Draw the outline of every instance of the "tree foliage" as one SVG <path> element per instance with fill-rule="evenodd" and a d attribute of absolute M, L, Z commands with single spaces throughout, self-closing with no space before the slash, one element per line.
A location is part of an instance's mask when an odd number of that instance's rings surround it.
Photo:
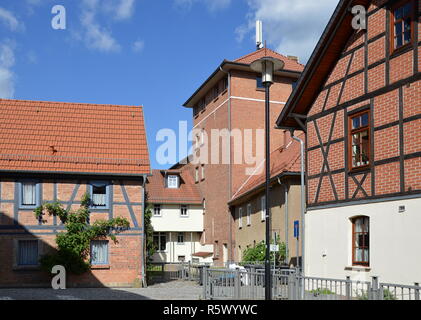
<path fill-rule="evenodd" d="M 266 245 L 264 241 L 262 241 L 253 248 L 249 248 L 244 251 L 243 256 L 242 263 L 255 262 L 264 262 L 266 255 Z M 271 252 L 270 256 L 270 260 L 273 261 L 277 264 L 284 262 L 286 255 L 286 244 L 277 240 L 276 244 L 279 245 L 279 252 Z"/>
<path fill-rule="evenodd" d="M 81 206 L 77 211 L 65 210 L 60 202 L 49 203 L 45 203 L 34 210 L 35 216 L 45 222 L 42 218 L 45 214 L 58 217 L 65 226 L 66 231 L 57 234 L 56 239 L 57 248 L 56 252 L 42 256 L 40 260 L 41 268 L 50 273 L 54 265 L 63 265 L 67 272 L 75 274 L 82 274 L 90 269 L 89 257 L 90 253 L 90 244 L 92 240 L 110 237 L 116 244 L 117 240 L 115 235 L 128 229 L 130 225 L 127 219 L 119 217 L 107 220 L 98 220 L 91 224 L 89 222 L 90 212 L 89 208 L 91 202 L 89 194 L 85 193 L 81 200 Z"/>

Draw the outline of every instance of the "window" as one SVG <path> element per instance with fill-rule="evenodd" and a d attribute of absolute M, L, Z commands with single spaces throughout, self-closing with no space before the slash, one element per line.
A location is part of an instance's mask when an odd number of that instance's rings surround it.
<path fill-rule="evenodd" d="M 251 224 L 251 204 L 248 204 L 247 207 L 247 225 L 250 226 Z"/>
<path fill-rule="evenodd" d="M 20 184 L 21 188 L 20 196 L 21 196 L 20 206 L 25 208 L 32 208 L 36 207 L 38 202 L 37 200 L 39 195 L 39 191 L 37 187 L 37 183 L 33 182 L 23 182 Z"/>
<path fill-rule="evenodd" d="M 192 263 L 195 264 L 199 264 L 200 263 L 200 259 L 198 258 L 192 258 Z"/>
<path fill-rule="evenodd" d="M 242 228 L 243 224 L 242 226 L 242 216 L 243 216 L 242 212 L 242 208 L 240 206 L 239 211 L 239 228 Z"/>
<path fill-rule="evenodd" d="M 167 178 L 167 187 L 169 188 L 173 188 L 175 189 L 179 187 L 179 180 L 177 175 L 169 175 Z"/>
<path fill-rule="evenodd" d="M 180 216 L 183 217 L 188 217 L 188 209 L 187 205 L 181 205 L 180 210 Z"/>
<path fill-rule="evenodd" d="M 358 217 L 353 219 L 353 248 L 352 246 L 353 254 L 353 265 L 357 265 L 368 266 L 369 264 L 369 217 Z"/>
<path fill-rule="evenodd" d="M 256 88 L 260 89 L 264 89 L 266 87 L 263 85 L 262 78 L 263 77 L 259 76 L 257 77 L 256 78 Z"/>
<path fill-rule="evenodd" d="M 350 145 L 350 149 L 351 162 L 350 160 L 351 169 L 357 168 L 364 167 L 369 165 L 370 151 L 370 138 L 369 115 L 369 111 L 365 111 L 350 117 Z"/>
<path fill-rule="evenodd" d="M 392 30 L 391 34 L 394 36 L 390 39 L 393 41 L 392 45 L 392 49 L 395 50 L 410 44 L 412 41 L 413 26 L 412 26 L 414 18 L 414 1 L 400 1 L 396 6 L 392 7 L 392 25 L 391 23 Z"/>
<path fill-rule="evenodd" d="M 185 256 L 178 256 L 178 262 L 185 262 L 186 258 L 185 260 Z"/>
<path fill-rule="evenodd" d="M 161 207 L 158 203 L 157 205 L 154 205 L 154 207 L 153 216 L 160 217 L 161 215 Z"/>
<path fill-rule="evenodd" d="M 154 246 L 158 252 L 165 252 L 166 250 L 167 238 L 166 233 L 162 233 L 158 232 L 153 234 L 153 242 Z"/>
<path fill-rule="evenodd" d="M 198 183 L 199 181 L 199 169 L 197 166 L 195 169 L 195 182 Z"/>
<path fill-rule="evenodd" d="M 201 167 L 201 176 L 202 180 L 205 180 L 205 167 L 203 164 Z"/>
<path fill-rule="evenodd" d="M 266 200 L 265 196 L 262 196 L 261 199 L 261 220 L 264 221 L 266 220 Z"/>
<path fill-rule="evenodd" d="M 184 233 L 180 232 L 179 234 L 178 232 L 177 243 L 180 244 L 184 244 Z"/>
<path fill-rule="evenodd" d="M 94 265 L 107 265 L 109 264 L 108 259 L 108 241 L 106 240 L 93 240 L 95 241 L 91 241 L 91 253 L 90 251 L 91 257 L 91 264 Z"/>
<path fill-rule="evenodd" d="M 99 182 L 91 182 L 92 205 L 93 208 L 103 209 L 107 209 L 108 207 L 108 186 L 106 182 L 101 182 L 97 181 Z"/>
<path fill-rule="evenodd" d="M 224 78 L 222 81 L 222 91 L 226 90 L 228 87 L 228 78 Z"/>
<path fill-rule="evenodd" d="M 19 266 L 34 266 L 38 265 L 38 240 L 19 240 L 18 243 L 18 261 L 17 261 Z"/>

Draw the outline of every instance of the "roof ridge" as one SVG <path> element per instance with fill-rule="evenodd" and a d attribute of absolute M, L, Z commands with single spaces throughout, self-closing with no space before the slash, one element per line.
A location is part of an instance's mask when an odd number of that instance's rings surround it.
<path fill-rule="evenodd" d="M 142 108 L 145 106 L 141 105 L 131 105 L 111 104 L 90 103 L 74 102 L 54 101 L 35 100 L 19 99 L 8 99 L 0 98 L 0 102 L 9 102 L 7 101 L 14 102 L 38 103 L 53 104 L 62 104 L 83 105 L 100 106 L 121 107 L 129 107 Z"/>
<path fill-rule="evenodd" d="M 234 61 L 238 61 L 246 58 L 252 55 L 262 51 L 264 50 L 268 50 L 275 54 L 276 54 L 284 58 L 284 59 L 288 59 L 290 61 L 298 64 L 302 66 L 306 66 L 304 64 L 300 63 L 300 62 L 290 58 L 289 57 L 274 50 L 266 47 L 265 47 L 258 50 L 254 51 L 250 53 L 240 57 L 234 60 Z"/>

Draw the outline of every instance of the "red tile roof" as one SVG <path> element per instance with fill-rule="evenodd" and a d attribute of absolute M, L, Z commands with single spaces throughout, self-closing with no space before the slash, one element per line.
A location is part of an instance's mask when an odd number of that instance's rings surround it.
<path fill-rule="evenodd" d="M 213 255 L 213 252 L 198 252 L 191 255 L 194 256 L 205 258 Z"/>
<path fill-rule="evenodd" d="M 190 171 L 187 168 L 183 170 L 167 170 L 168 173 L 172 174 L 178 171 L 181 178 L 179 189 L 165 188 L 165 170 L 152 170 L 152 176 L 148 178 L 146 187 L 148 198 L 148 202 L 152 203 L 167 204 L 202 204 L 203 198 L 198 186 L 194 181 L 194 179 Z"/>
<path fill-rule="evenodd" d="M 270 158 L 270 173 L 271 179 L 283 173 L 301 173 L 300 148 L 300 143 L 294 140 L 292 140 L 285 148 L 281 147 L 272 152 Z M 265 169 L 265 162 L 263 161 L 260 167 L 262 169 L 260 174 L 252 175 L 234 195 L 231 202 L 239 199 L 254 190 L 264 185 L 266 176 Z M 302 134 L 297 136 L 304 140 L 304 134 Z"/>
<path fill-rule="evenodd" d="M 0 99 L 0 171 L 56 172 L 131 175 L 150 174 L 149 154 L 144 126 L 143 108 L 138 106 L 103 105 L 97 104 L 51 102 Z"/>
<path fill-rule="evenodd" d="M 254 61 L 266 56 L 273 57 L 283 61 L 285 64 L 284 69 L 288 70 L 301 72 L 303 71 L 305 66 L 297 61 L 288 57 L 278 53 L 270 49 L 266 48 L 263 48 L 248 54 L 234 61 L 239 63 L 250 64 Z"/>

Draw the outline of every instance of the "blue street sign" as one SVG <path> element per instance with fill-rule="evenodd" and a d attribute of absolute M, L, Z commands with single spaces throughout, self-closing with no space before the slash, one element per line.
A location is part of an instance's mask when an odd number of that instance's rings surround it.
<path fill-rule="evenodd" d="M 298 239 L 299 237 L 299 221 L 297 220 L 295 221 L 294 222 L 294 237 Z"/>

